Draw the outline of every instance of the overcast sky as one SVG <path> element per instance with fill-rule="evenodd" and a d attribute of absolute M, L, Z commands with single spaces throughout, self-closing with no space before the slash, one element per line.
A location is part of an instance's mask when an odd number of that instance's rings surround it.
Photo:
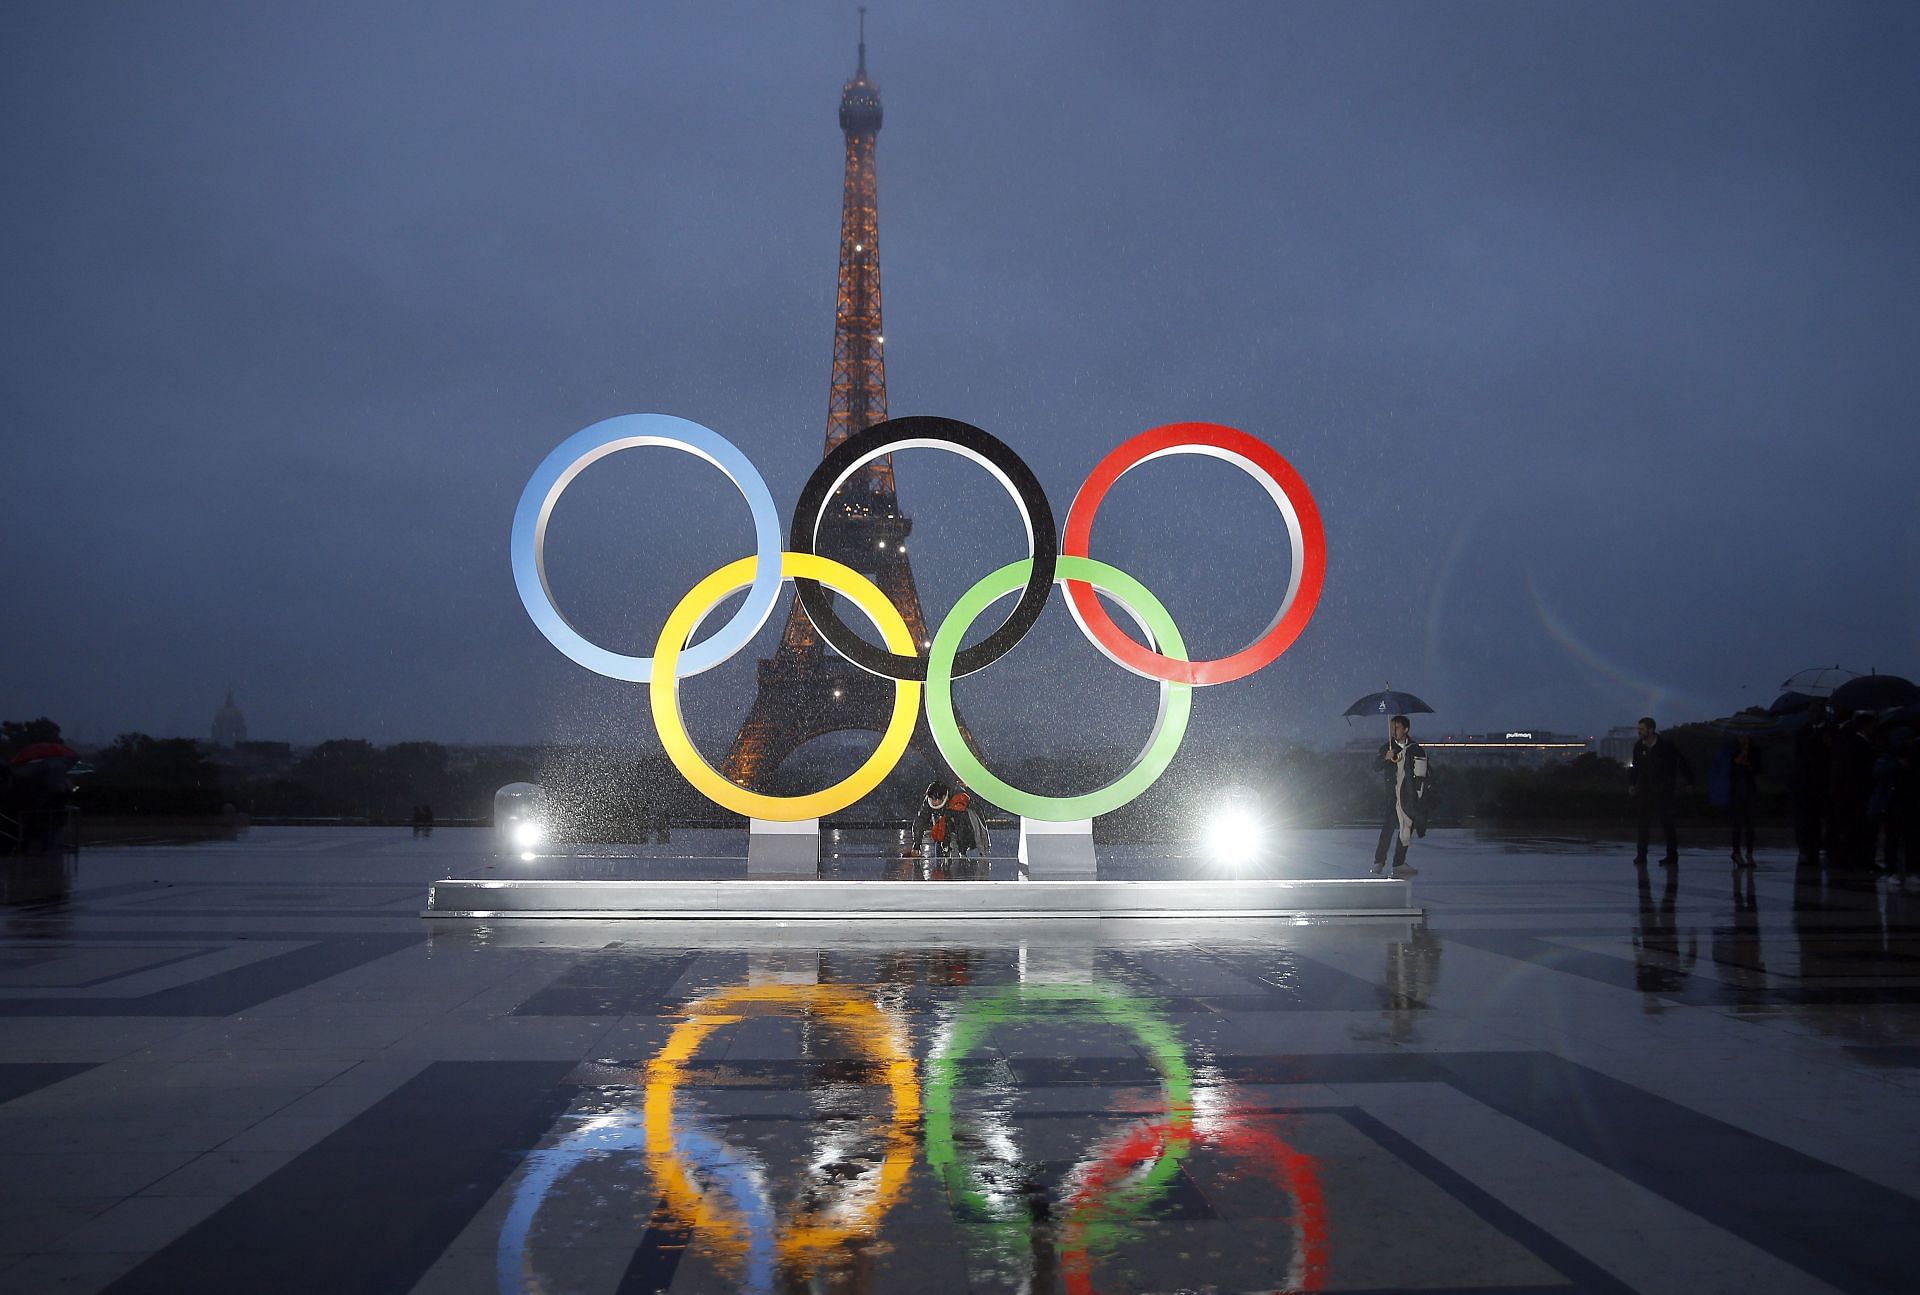
<path fill-rule="evenodd" d="M 1270 440 L 1312 484 L 1329 533 L 1328 593 L 1298 645 L 1265 673 L 1198 698 L 1195 732 L 1341 742 L 1346 702 L 1389 681 L 1433 703 L 1425 732 L 1538 727 L 1593 734 L 1649 711 L 1679 721 L 1770 701 L 1784 676 L 1812 664 L 1920 672 L 1920 455 L 1914 440 L 1920 318 L 1920 11 L 1909 4 L 875 4 L 868 18 L 869 66 L 886 108 L 877 161 L 891 412 L 955 416 L 997 433 L 1032 463 L 1062 519 L 1085 472 L 1120 439 L 1164 421 L 1218 420 Z M 6 309 L 0 373 L 8 553 L 0 716 L 50 715 L 89 740 L 132 729 L 200 736 L 229 685 L 260 739 L 651 740 L 644 688 L 587 675 L 539 637 L 513 592 L 506 539 L 519 488 L 552 445 L 603 416 L 652 409 L 703 421 L 748 452 L 787 518 L 824 435 L 842 164 L 837 98 L 855 63 L 853 4 L 12 3 L 0 8 Z M 584 476 L 555 515 L 553 581 L 570 616 L 609 645 L 646 653 L 668 610 L 700 576 L 751 549 L 747 514 L 721 476 L 688 457 L 659 450 L 622 454 Z M 1154 588 L 1202 655 L 1230 652 L 1267 623 L 1283 582 L 1285 529 L 1255 485 L 1222 463 L 1183 458 L 1130 475 L 1102 510 L 1094 551 Z M 959 690 L 977 732 L 1019 744 L 1145 734 L 1152 692 L 1084 644 L 1056 600 L 1033 639 Z M 895 462 L 929 615 L 936 621 L 975 578 L 1023 551 L 1014 511 L 983 473 L 951 455 L 915 450 Z M 687 707 L 717 757 L 785 609 L 750 653 L 686 686 Z"/>

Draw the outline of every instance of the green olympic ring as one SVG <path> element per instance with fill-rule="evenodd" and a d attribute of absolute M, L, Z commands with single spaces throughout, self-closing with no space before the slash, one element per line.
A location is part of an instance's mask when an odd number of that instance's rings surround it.
<path fill-rule="evenodd" d="M 1152 732 L 1133 768 L 1105 787 L 1078 796 L 1047 796 L 1018 789 L 990 772 L 969 747 L 956 720 L 952 694 L 953 666 L 964 635 L 991 603 L 1025 587 L 1033 561 L 1027 557 L 987 574 L 961 597 L 941 624 L 928 653 L 925 704 L 930 731 L 940 752 L 960 780 L 990 803 L 1033 820 L 1071 821 L 1104 815 L 1134 800 L 1161 776 L 1180 746 L 1190 718 L 1193 684 L 1160 680 L 1159 705 Z M 1167 608 L 1139 581 L 1112 566 L 1090 558 L 1061 555 L 1056 562 L 1055 582 L 1081 581 L 1114 598 L 1133 615 L 1160 653 L 1175 661 L 1188 661 L 1183 639 Z"/>

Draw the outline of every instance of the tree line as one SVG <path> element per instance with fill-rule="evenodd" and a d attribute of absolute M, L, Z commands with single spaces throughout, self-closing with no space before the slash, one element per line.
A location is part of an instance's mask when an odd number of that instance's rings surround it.
<path fill-rule="evenodd" d="M 430 805 L 437 820 L 489 820 L 495 790 L 512 781 L 540 784 L 557 822 L 579 840 L 631 840 L 672 824 L 727 822 L 732 818 L 691 789 L 663 755 L 612 747 L 552 746 L 483 753 L 421 740 L 379 746 L 364 739 L 331 739 L 271 768 L 252 765 L 194 740 L 122 733 L 81 765 L 76 802 L 88 815 L 199 816 L 235 811 L 256 817 L 321 818 L 405 823 L 419 805 Z M 1373 821 L 1380 812 L 1379 773 L 1364 752 L 1291 749 L 1253 759 L 1226 748 L 1182 751 L 1162 779 L 1137 800 L 1099 821 L 1102 837 L 1162 839 L 1191 831 L 1228 787 L 1245 787 L 1290 826 L 1313 827 Z M 1433 785 L 1435 825 L 1488 822 L 1518 825 L 1624 819 L 1628 813 L 1622 766 L 1590 753 L 1564 763 L 1526 769 L 1456 768 L 1436 756 Z M 1126 769 L 1135 753 L 1102 749 L 1056 751 L 1012 760 L 1001 774 L 1017 786 L 1043 793 L 1068 793 L 1101 785 Z M 857 821 L 905 820 L 933 771 L 911 756 L 874 793 L 840 817 Z M 1701 783 L 1682 800 L 1682 814 L 1707 815 L 1706 774 L 1724 737 L 1708 726 L 1689 726 L 1668 733 L 1686 751 Z M 779 772 L 777 791 L 798 792 L 844 777 L 845 758 L 804 753 Z M 0 760 L 35 743 L 61 741 L 59 724 L 45 718 L 0 721 Z M 1783 739 L 1766 739 L 1771 747 L 1762 808 L 1784 812 L 1783 784 L 1791 761 Z"/>

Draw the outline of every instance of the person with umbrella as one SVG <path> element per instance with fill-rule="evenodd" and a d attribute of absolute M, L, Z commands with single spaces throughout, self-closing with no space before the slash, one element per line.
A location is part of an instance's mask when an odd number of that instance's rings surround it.
<path fill-rule="evenodd" d="M 1675 817 L 1676 780 L 1683 779 L 1689 787 L 1694 786 L 1694 776 L 1685 756 L 1674 743 L 1661 739 L 1653 717 L 1642 717 L 1638 722 L 1639 739 L 1633 749 L 1628 791 L 1638 802 L 1637 852 L 1634 861 L 1636 867 L 1646 867 L 1652 822 L 1656 816 L 1660 819 L 1667 851 L 1659 863 L 1671 867 L 1678 863 L 1678 839 Z"/>
<path fill-rule="evenodd" d="M 1414 833 L 1425 835 L 1428 764 L 1424 749 L 1410 737 L 1410 721 L 1405 714 L 1395 714 L 1390 721 L 1388 742 L 1381 748 L 1379 760 L 1385 791 L 1385 810 L 1372 871 L 1377 874 L 1385 871 L 1390 845 L 1393 849 L 1394 875 L 1410 875 L 1417 871 L 1406 866 L 1407 853 Z"/>

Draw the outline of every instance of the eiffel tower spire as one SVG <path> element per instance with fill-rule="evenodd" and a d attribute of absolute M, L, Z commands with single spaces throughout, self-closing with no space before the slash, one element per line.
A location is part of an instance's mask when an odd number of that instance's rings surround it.
<path fill-rule="evenodd" d="M 883 116 L 879 90 L 867 75 L 863 8 L 857 72 L 843 87 L 838 119 L 846 141 L 834 338 L 824 451 L 830 451 L 850 435 L 888 418 L 881 294 L 875 151 Z M 721 767 L 724 775 L 740 785 L 763 791 L 779 766 L 805 742 L 828 733 L 850 730 L 883 731 L 891 710 L 894 683 L 858 669 L 824 646 L 796 597 L 774 656 L 760 661 L 755 702 Z M 818 533 L 818 551 L 870 575 L 899 611 L 923 651 L 931 640 L 907 554 L 912 522 L 899 511 L 891 456 L 885 456 L 854 475 L 829 504 Z M 946 770 L 921 715 L 911 745 L 936 769 Z"/>

